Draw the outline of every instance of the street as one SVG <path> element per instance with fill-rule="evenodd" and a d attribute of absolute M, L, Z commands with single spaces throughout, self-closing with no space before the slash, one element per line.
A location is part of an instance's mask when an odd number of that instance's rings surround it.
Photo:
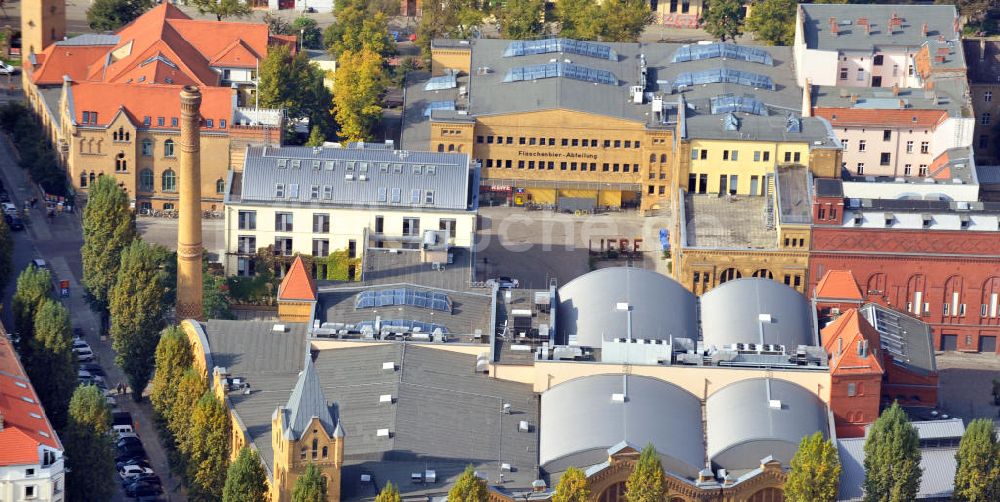
<path fill-rule="evenodd" d="M 12 233 L 14 240 L 13 270 L 15 276 L 3 293 L 3 319 L 7 327 L 12 327 L 11 301 L 15 288 L 14 279 L 34 258 L 42 258 L 49 264 L 54 282 L 69 281 L 69 295 L 60 299 L 71 314 L 73 327 L 82 329 L 88 342 L 97 356 L 97 361 L 105 372 L 109 388 L 127 380 L 116 363 L 110 340 L 100 334 L 98 317 L 90 309 L 84 297 L 80 250 L 82 246 L 82 230 L 79 212 L 58 215 L 51 221 L 46 221 L 43 210 L 28 213 L 25 218 L 26 230 Z M 163 481 L 166 500 L 187 500 L 180 487 L 180 479 L 171 475 L 165 451 L 160 441 L 154 425 L 151 407 L 148 400 L 136 405 L 129 397 L 118 396 L 118 411 L 126 411 L 132 414 L 136 430 L 149 457 L 150 464 Z M 14 150 L 7 136 L 0 132 L 0 175 L 14 203 L 21 208 L 25 200 L 41 195 L 30 182 L 25 171 L 18 166 Z M 126 500 L 123 491 L 119 489 L 114 501 Z M 117 487 L 120 481 L 116 475 L 114 481 Z"/>

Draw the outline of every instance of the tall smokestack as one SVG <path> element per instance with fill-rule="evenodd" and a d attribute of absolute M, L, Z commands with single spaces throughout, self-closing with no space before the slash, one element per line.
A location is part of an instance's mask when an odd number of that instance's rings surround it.
<path fill-rule="evenodd" d="M 204 320 L 203 306 L 202 269 L 201 184 L 200 175 L 200 114 L 201 94 L 197 86 L 185 86 L 180 95 L 181 113 L 180 136 L 180 186 L 177 278 L 177 301 L 176 310 L 178 319 L 192 319 Z"/>
<path fill-rule="evenodd" d="M 811 80 L 807 78 L 803 87 L 802 100 L 802 106 L 801 115 L 804 117 L 812 117 L 812 85 Z"/>

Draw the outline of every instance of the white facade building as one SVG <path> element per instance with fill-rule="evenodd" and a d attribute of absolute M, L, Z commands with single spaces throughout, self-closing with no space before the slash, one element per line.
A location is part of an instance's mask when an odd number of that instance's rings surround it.
<path fill-rule="evenodd" d="M 254 275 L 253 255 L 260 249 L 273 246 L 273 253 L 282 256 L 301 254 L 322 257 L 339 250 L 347 250 L 349 258 L 361 258 L 368 247 L 418 249 L 433 239 L 441 239 L 434 246 L 471 248 L 474 238 L 478 200 L 478 168 L 470 166 L 467 154 L 396 151 L 382 145 L 354 146 L 347 148 L 321 147 L 248 148 L 243 173 L 231 173 L 226 192 L 225 226 L 226 272 L 231 275 Z"/>

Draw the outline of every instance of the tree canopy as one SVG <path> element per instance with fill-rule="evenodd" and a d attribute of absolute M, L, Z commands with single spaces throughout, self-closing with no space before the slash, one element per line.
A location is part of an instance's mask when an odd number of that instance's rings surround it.
<path fill-rule="evenodd" d="M 74 494 L 74 499 L 89 502 L 104 502 L 110 500 L 116 489 L 114 481 L 115 475 L 114 452 L 110 434 L 111 422 L 111 414 L 101 390 L 95 386 L 80 386 L 75 389 L 70 402 L 68 426 L 60 433 L 66 452 L 66 476 L 67 492 Z"/>
<path fill-rule="evenodd" d="M 300 37 L 300 41 L 303 47 L 310 49 L 320 49 L 323 47 L 322 32 L 318 27 L 317 20 L 303 16 L 293 20 L 291 27 L 293 34 Z"/>
<path fill-rule="evenodd" d="M 186 371 L 192 366 L 193 358 L 192 348 L 186 336 L 181 328 L 177 326 L 171 326 L 164 330 L 159 339 L 155 354 L 155 370 L 150 389 L 150 400 L 155 412 L 165 419 L 169 413 L 177 396 L 180 381 Z"/>
<path fill-rule="evenodd" d="M 391 481 L 390 481 L 388 481 L 376 498 L 374 502 L 403 502 L 398 489 Z"/>
<path fill-rule="evenodd" d="M 322 33 L 322 43 L 333 56 L 339 58 L 343 52 L 355 52 L 365 49 L 375 52 L 384 57 L 390 56 L 396 52 L 395 44 L 388 35 L 388 19 L 383 12 L 370 12 L 362 5 L 351 3 L 338 3 L 336 22 L 327 27 Z"/>
<path fill-rule="evenodd" d="M 334 105 L 336 121 L 339 127 L 339 136 L 346 141 L 371 141 L 373 131 L 381 117 L 382 109 L 380 100 L 386 85 L 386 79 L 383 72 L 381 56 L 371 50 L 363 49 L 358 52 L 347 51 L 341 54 L 334 90 Z"/>
<path fill-rule="evenodd" d="M 224 18 L 233 17 L 241 18 L 250 16 L 253 11 L 250 3 L 242 0 L 189 0 L 189 3 L 197 8 L 200 14 L 210 14 L 216 16 L 217 21 L 222 21 Z"/>
<path fill-rule="evenodd" d="M 244 446 L 229 467 L 226 475 L 226 479 L 222 495 L 222 502 L 265 502 L 269 500 L 266 474 L 259 455 L 256 450 Z"/>
<path fill-rule="evenodd" d="M 634 468 L 626 482 L 626 495 L 629 502 L 662 502 L 666 494 L 667 489 L 665 476 L 660 459 L 651 443 L 642 450 Z"/>
<path fill-rule="evenodd" d="M 31 357 L 28 363 L 28 374 L 52 424 L 58 429 L 62 429 L 67 423 L 67 413 L 70 400 L 77 385 L 77 363 L 72 344 L 70 317 L 68 310 L 55 300 L 47 298 L 35 314 L 34 338 L 32 345 Z"/>
<path fill-rule="evenodd" d="M 864 502 L 904 502 L 914 500 L 919 487 L 922 474 L 920 463 L 919 438 L 916 430 L 909 422 L 902 408 L 895 401 L 892 406 L 886 409 L 872 425 L 864 446 L 865 459 L 864 464 L 866 476 L 864 483 Z"/>
<path fill-rule="evenodd" d="M 130 207 L 128 194 L 118 186 L 114 178 L 110 176 L 101 176 L 88 188 L 88 202 L 83 213 L 83 246 L 81 250 L 83 269 L 83 283 L 92 306 L 102 314 L 102 323 L 106 325 L 106 318 L 112 286 L 118 275 L 122 252 L 136 237 L 135 217 Z"/>
<path fill-rule="evenodd" d="M 430 44 L 433 39 L 443 37 L 464 39 L 470 37 L 477 32 L 486 15 L 480 10 L 478 1 L 472 0 L 454 0 L 446 2 L 428 2 L 423 4 L 422 16 L 416 32 L 418 45 L 421 49 L 425 59 L 430 59 Z"/>
<path fill-rule="evenodd" d="M 322 127 L 324 133 L 331 127 L 330 94 L 323 84 L 323 73 L 308 61 L 308 56 L 302 51 L 293 56 L 288 46 L 274 46 L 269 51 L 267 56 L 260 66 L 258 93 L 259 105 L 266 108 L 277 108 L 284 109 L 288 118 L 293 119 L 308 118 L 311 125 Z"/>
<path fill-rule="evenodd" d="M 49 269 L 30 266 L 22 270 L 16 282 L 16 289 L 12 299 L 14 330 L 19 335 L 18 350 L 23 360 L 30 360 L 34 330 L 35 314 L 44 301 L 49 298 L 53 287 L 51 275 Z"/>
<path fill-rule="evenodd" d="M 836 500 L 838 492 L 841 469 L 837 447 L 829 440 L 824 439 L 819 431 L 801 439 L 799 447 L 790 463 L 790 470 L 784 488 L 785 500 L 789 502 L 832 502 Z"/>
<path fill-rule="evenodd" d="M 536 38 L 543 33 L 544 25 L 543 21 L 544 5 L 544 0 L 508 0 L 499 8 L 498 18 L 501 34 L 504 38 L 513 39 L 529 39 Z"/>
<path fill-rule="evenodd" d="M 599 3 L 595 0 L 570 0 L 565 2 L 561 0 L 556 4 L 555 11 L 556 17 L 560 23 L 560 35 L 565 37 L 586 40 L 595 40 L 629 42 L 637 41 L 645 27 L 654 19 L 647 2 L 635 0 L 612 0 Z"/>
<path fill-rule="evenodd" d="M 116 361 L 125 373 L 133 390 L 133 397 L 136 401 L 141 400 L 142 393 L 151 378 L 154 365 L 159 333 L 163 327 L 164 305 L 163 301 L 164 287 L 161 281 L 159 257 L 164 255 L 140 239 L 135 239 L 122 253 L 118 276 L 111 293 L 110 300 L 112 345 L 117 354 Z"/>
<path fill-rule="evenodd" d="M 552 502 L 589 502 L 591 492 L 588 479 L 583 471 L 578 468 L 570 466 L 563 474 L 560 479 L 552 498 Z"/>
<path fill-rule="evenodd" d="M 13 262 L 12 264 L 14 246 L 13 237 L 5 218 L 0 218 L 0 293 L 3 293 L 12 278 L 13 270 Z"/>
<path fill-rule="evenodd" d="M 229 456 L 229 447 L 231 420 L 225 407 L 209 389 L 202 396 L 195 405 L 191 415 L 190 430 L 186 438 L 188 442 L 188 459 L 187 466 L 191 500 L 208 502 L 220 500 L 226 480 Z"/>
<path fill-rule="evenodd" d="M 724 42 L 727 40 L 733 40 L 737 37 L 742 34 L 744 12 L 742 4 L 740 0 L 713 0 L 709 5 L 707 12 L 704 17 L 704 28 L 708 33 Z"/>
<path fill-rule="evenodd" d="M 327 483 L 326 478 L 316 466 L 316 465 L 310 462 L 306 467 L 303 473 L 297 478 L 293 489 L 292 498 L 292 502 L 325 502 L 327 499 Z"/>
<path fill-rule="evenodd" d="M 792 45 L 794 41 L 796 12 L 797 4 L 794 0 L 765 0 L 755 4 L 746 20 L 746 29 L 755 35 L 756 39 L 771 45 Z"/>
<path fill-rule="evenodd" d="M 470 464 L 456 481 L 450 490 L 448 496 L 448 501 L 465 502 L 483 502 L 488 500 L 488 489 L 485 481 L 477 476 L 472 466 Z"/>
<path fill-rule="evenodd" d="M 955 477 L 954 500 L 970 502 L 984 502 L 1000 500 L 1000 447 L 994 427 L 994 422 L 990 419 L 976 419 L 971 421 L 962 437 L 956 457 L 957 465 Z"/>
<path fill-rule="evenodd" d="M 152 2 L 148 0 L 93 0 L 87 10 L 86 15 L 89 26 L 94 30 L 103 31 L 113 31 L 132 22 L 152 7 Z"/>

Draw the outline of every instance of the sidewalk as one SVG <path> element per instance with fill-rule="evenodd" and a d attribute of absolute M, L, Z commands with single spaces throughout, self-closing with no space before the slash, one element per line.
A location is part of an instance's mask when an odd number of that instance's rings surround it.
<path fill-rule="evenodd" d="M 73 327 L 82 329 L 88 342 L 97 356 L 97 361 L 105 371 L 108 386 L 112 387 L 126 380 L 122 371 L 115 363 L 115 355 L 109 338 L 99 334 L 99 318 L 88 306 L 82 285 L 82 266 L 80 254 L 82 239 L 81 209 L 69 214 L 61 214 L 49 221 L 40 205 L 26 216 L 29 237 L 37 255 L 46 260 L 52 272 L 54 281 L 68 280 L 70 285 L 69 297 L 59 299 L 70 312 Z M 138 404 L 125 396 L 117 396 L 119 410 L 131 413 L 136 427 L 153 468 L 163 481 L 166 501 L 187 501 L 180 479 L 170 473 L 165 450 L 155 428 L 151 406 L 147 400 Z M 13 148 L 6 136 L 0 133 L 0 173 L 14 203 L 23 208 L 23 201 L 35 197 L 42 198 L 28 178 L 26 172 L 17 165 Z M 112 500 L 119 501 L 128 500 L 120 489 Z M 115 476 L 114 482 L 117 486 L 120 480 Z"/>

